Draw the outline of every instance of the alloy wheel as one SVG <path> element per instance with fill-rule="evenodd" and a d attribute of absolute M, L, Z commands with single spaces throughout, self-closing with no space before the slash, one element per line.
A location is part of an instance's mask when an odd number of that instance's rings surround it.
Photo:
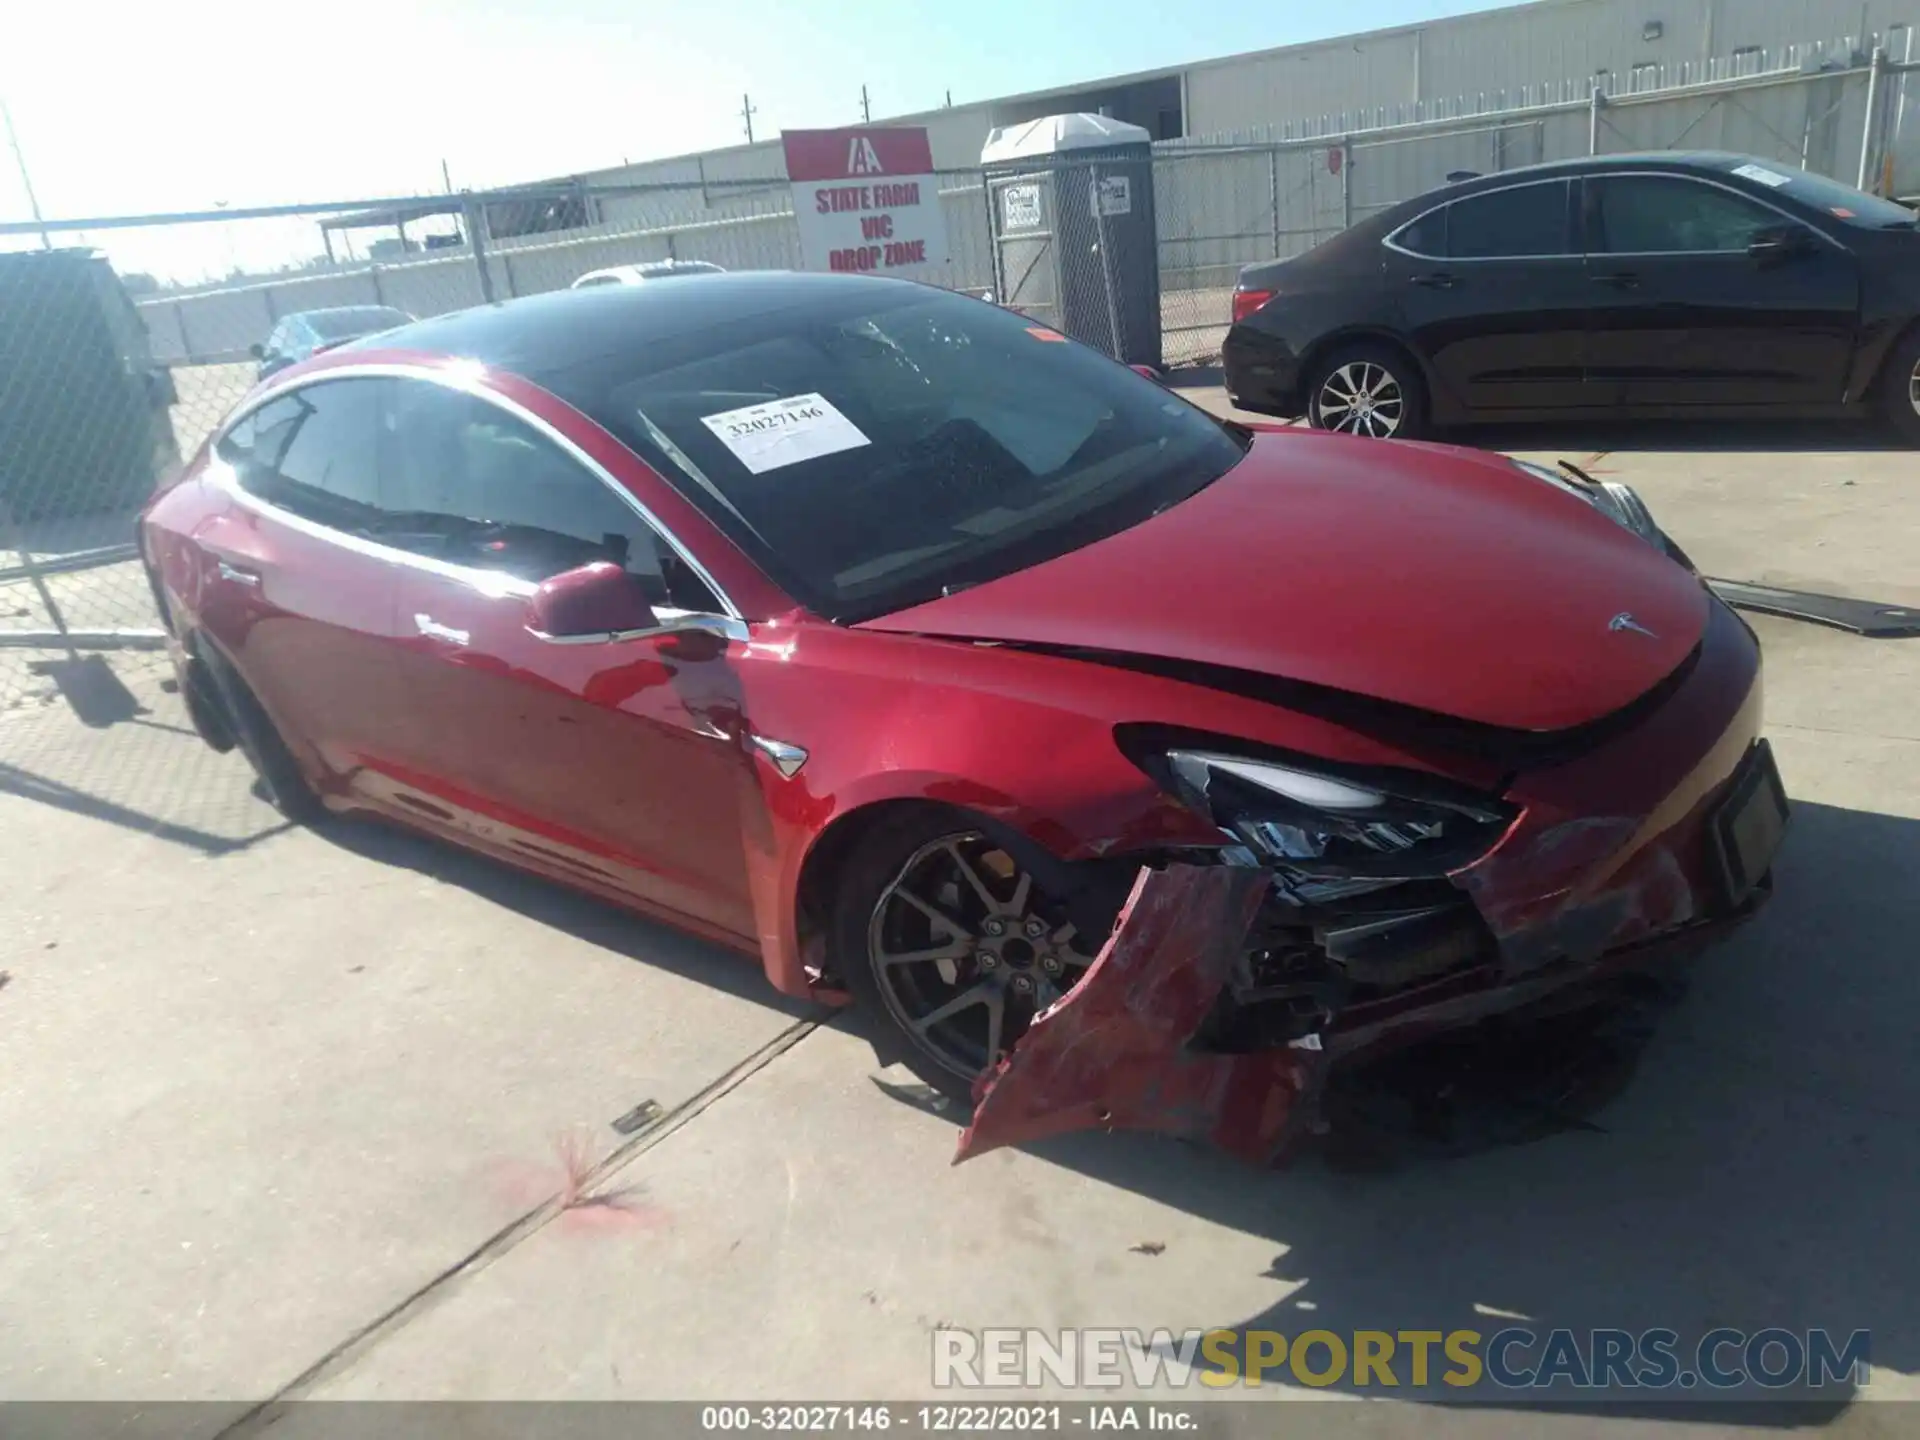
<path fill-rule="evenodd" d="M 1399 382 L 1384 366 L 1369 360 L 1355 360 L 1331 370 L 1322 382 L 1315 402 L 1322 427 L 1375 438 L 1389 438 L 1400 429 L 1406 413 L 1406 398 Z"/>
<path fill-rule="evenodd" d="M 991 1066 L 1014 1045 L 1036 1017 L 1071 990 L 1094 959 L 1077 948 L 1077 932 L 1011 856 L 976 831 L 941 837 L 917 849 L 878 899 L 869 924 L 869 958 L 884 1003 L 913 1043 L 943 1069 L 969 1079 Z"/>
<path fill-rule="evenodd" d="M 1908 389 L 1909 404 L 1917 416 L 1920 416 L 1920 359 L 1917 359 L 1909 376 Z"/>

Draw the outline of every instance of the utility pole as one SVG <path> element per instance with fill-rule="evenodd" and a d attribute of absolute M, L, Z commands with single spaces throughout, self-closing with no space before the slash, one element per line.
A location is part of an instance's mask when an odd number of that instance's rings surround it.
<path fill-rule="evenodd" d="M 871 117 L 867 87 L 863 84 L 861 90 L 861 106 L 863 123 L 870 123 Z"/>
<path fill-rule="evenodd" d="M 744 122 L 747 141 L 750 145 L 754 141 L 752 116 L 758 111 L 751 104 L 749 95 L 743 94 L 743 101 L 741 113 Z"/>
<path fill-rule="evenodd" d="M 33 220 L 41 226 L 39 233 L 44 249 L 51 250 L 52 246 L 49 232 L 43 223 L 43 219 L 31 181 L 25 160 L 17 138 L 10 112 L 4 99 L 0 97 L 0 118 L 4 124 Z"/>
<path fill-rule="evenodd" d="M 441 164 L 444 188 L 447 194 L 452 194 L 454 189 L 452 185 L 447 161 L 443 158 Z"/>
<path fill-rule="evenodd" d="M 952 108 L 951 88 L 948 88 L 945 93 L 945 108 Z"/>

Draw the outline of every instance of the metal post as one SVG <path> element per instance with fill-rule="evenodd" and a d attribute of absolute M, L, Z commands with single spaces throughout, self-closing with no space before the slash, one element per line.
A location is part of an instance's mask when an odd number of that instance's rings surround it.
<path fill-rule="evenodd" d="M 491 304 L 495 299 L 494 288 L 486 253 L 486 226 L 484 205 L 470 198 L 465 201 L 463 208 L 469 241 L 477 271 L 483 302 Z"/>
<path fill-rule="evenodd" d="M 1883 46 L 1875 46 L 1871 54 L 1856 189 L 1866 191 L 1873 168 L 1874 142 L 1879 129 L 1877 122 L 1882 78 L 1887 66 L 1887 56 Z"/>
<path fill-rule="evenodd" d="M 997 304 L 1002 300 L 1002 262 L 1000 241 L 996 231 L 992 188 L 990 176 L 983 171 L 980 178 L 983 208 L 989 254 L 989 275 L 991 286 L 989 298 Z"/>
<path fill-rule="evenodd" d="M 1600 151 L 1600 140 L 1602 121 L 1602 112 L 1605 102 L 1605 98 L 1597 81 L 1590 92 L 1589 121 L 1589 155 L 1597 155 Z"/>
<path fill-rule="evenodd" d="M 1270 207 L 1271 211 L 1272 253 L 1277 256 L 1280 252 L 1280 210 L 1278 150 L 1269 148 Z"/>
<path fill-rule="evenodd" d="M 30 178 L 25 159 L 17 138 L 10 112 L 4 100 L 0 98 L 0 119 L 4 124 L 33 220 L 40 225 L 39 233 L 43 248 L 49 250 L 53 248 L 48 229 L 41 223 L 43 219 Z"/>
<path fill-rule="evenodd" d="M 1099 167 L 1096 163 L 1090 167 L 1090 196 L 1096 227 L 1096 244 L 1099 254 L 1113 358 L 1124 363 L 1128 360 L 1122 339 L 1103 199 L 1101 192 Z"/>
<path fill-rule="evenodd" d="M 1909 25 L 1905 36 L 1902 61 L 1903 69 L 1895 88 L 1891 119 L 1881 148 L 1884 156 L 1882 174 L 1884 194 L 1891 199 L 1895 192 L 1895 171 L 1901 140 L 1905 127 L 1908 90 L 1914 74 L 1912 69 L 1914 44 L 1914 29 Z"/>
<path fill-rule="evenodd" d="M 1353 222 L 1352 164 L 1353 154 L 1353 146 L 1350 138 L 1343 138 L 1341 142 L 1342 165 L 1341 166 L 1343 229 L 1350 228 Z"/>
<path fill-rule="evenodd" d="M 381 277 L 382 267 L 376 263 L 371 266 L 369 272 L 375 303 L 382 306 L 386 305 L 387 301 Z"/>

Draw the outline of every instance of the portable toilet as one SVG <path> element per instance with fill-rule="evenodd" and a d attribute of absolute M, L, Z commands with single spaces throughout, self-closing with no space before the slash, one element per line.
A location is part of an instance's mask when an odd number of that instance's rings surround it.
<path fill-rule="evenodd" d="M 980 155 L 989 190 L 997 298 L 1001 304 L 1027 314 L 1126 363 L 1159 367 L 1163 359 L 1151 139 L 1145 128 L 1096 114 L 1074 112 L 992 129 Z"/>

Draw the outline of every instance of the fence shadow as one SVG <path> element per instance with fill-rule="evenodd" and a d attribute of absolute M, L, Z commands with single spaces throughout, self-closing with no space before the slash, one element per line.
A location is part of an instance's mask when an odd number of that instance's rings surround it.
<path fill-rule="evenodd" d="M 0 719 L 0 796 L 12 796 L 183 846 L 213 858 L 243 850 L 288 828 L 277 813 L 254 793 L 252 772 L 240 757 L 214 754 L 191 728 L 179 698 L 145 682 L 126 689 L 116 678 L 108 689 L 111 712 L 77 713 L 62 699 Z"/>

